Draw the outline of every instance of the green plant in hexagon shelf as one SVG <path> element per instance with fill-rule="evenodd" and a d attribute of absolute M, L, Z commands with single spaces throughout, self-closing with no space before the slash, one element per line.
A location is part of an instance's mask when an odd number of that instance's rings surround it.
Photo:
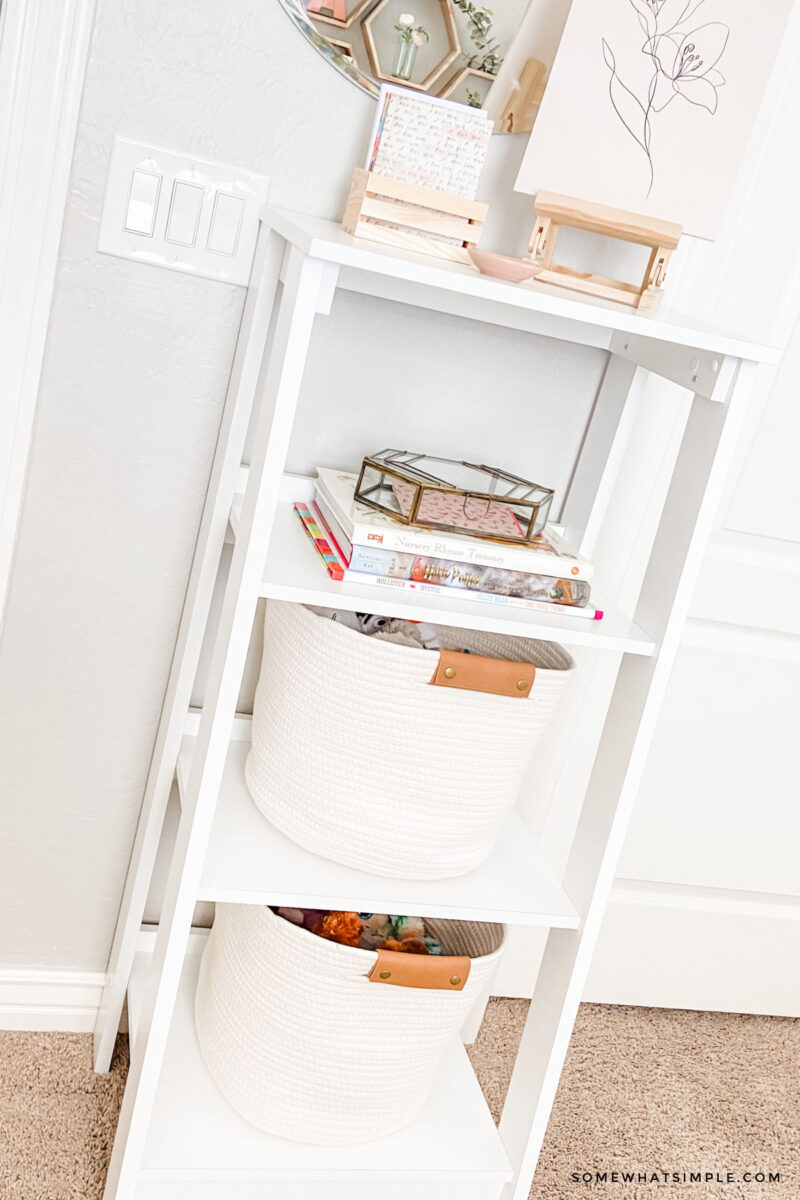
<path fill-rule="evenodd" d="M 492 19 L 493 15 L 492 10 L 480 7 L 471 0 L 453 0 L 454 5 L 468 18 L 469 34 L 477 52 L 466 59 L 469 67 L 495 76 L 503 62 L 499 44 L 493 36 Z"/>

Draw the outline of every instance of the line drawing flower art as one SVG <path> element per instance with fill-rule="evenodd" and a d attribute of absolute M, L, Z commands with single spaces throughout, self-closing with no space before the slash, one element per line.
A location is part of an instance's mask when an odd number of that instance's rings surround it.
<path fill-rule="evenodd" d="M 647 83 L 629 86 L 622 79 L 614 52 L 606 38 L 601 38 L 603 59 L 609 71 L 608 89 L 611 104 L 621 123 L 645 155 L 649 174 L 648 197 L 655 182 L 655 167 L 652 142 L 654 118 L 677 100 L 682 100 L 713 115 L 717 110 L 720 89 L 726 81 L 718 66 L 724 54 L 730 34 L 729 26 L 720 21 L 704 21 L 700 12 L 707 0 L 626 0 L 634 13 L 644 37 L 640 52 L 649 60 Z"/>

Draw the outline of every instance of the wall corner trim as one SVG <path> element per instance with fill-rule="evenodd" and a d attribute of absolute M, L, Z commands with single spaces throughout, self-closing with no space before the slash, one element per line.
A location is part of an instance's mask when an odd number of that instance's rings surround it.
<path fill-rule="evenodd" d="M 44 0 L 19 0 L 2 8 L 0 36 L 0 365 L 0 623 L 3 615 L 23 494 L 32 429 L 42 367 L 78 119 L 91 38 L 96 0 L 61 0 L 57 5 Z"/>

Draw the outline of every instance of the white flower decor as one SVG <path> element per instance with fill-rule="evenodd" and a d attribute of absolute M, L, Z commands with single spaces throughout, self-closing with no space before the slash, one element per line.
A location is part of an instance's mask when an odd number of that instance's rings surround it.
<path fill-rule="evenodd" d="M 423 26 L 415 24 L 416 19 L 414 14 L 406 12 L 399 15 L 395 24 L 394 28 L 401 42 L 418 47 L 429 40 L 429 33 Z"/>

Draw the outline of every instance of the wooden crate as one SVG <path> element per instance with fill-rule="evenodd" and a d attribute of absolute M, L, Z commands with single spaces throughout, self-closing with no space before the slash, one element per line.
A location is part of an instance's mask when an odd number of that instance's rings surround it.
<path fill-rule="evenodd" d="M 477 244 L 488 210 L 488 205 L 471 200 L 374 174 L 362 168 L 355 168 L 342 226 L 350 234 L 412 251 L 420 252 L 455 261 L 468 262 L 467 248 Z"/>

